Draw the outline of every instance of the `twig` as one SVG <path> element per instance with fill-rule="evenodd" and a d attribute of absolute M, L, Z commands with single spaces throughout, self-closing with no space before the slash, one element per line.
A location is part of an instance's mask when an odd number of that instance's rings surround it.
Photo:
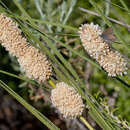
<path fill-rule="evenodd" d="M 126 27 L 129 31 L 130 29 L 130 25 L 126 24 L 121 21 L 116 20 L 107 16 L 105 17 L 111 21 Z M 79 7 L 80 10 L 87 13 L 100 17 L 100 16 L 102 16 L 97 13 L 93 11 L 92 11 Z"/>

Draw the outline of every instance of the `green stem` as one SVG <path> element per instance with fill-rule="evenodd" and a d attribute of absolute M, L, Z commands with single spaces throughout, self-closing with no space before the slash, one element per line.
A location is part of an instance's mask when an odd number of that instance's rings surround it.
<path fill-rule="evenodd" d="M 127 11 L 129 12 L 129 9 L 123 0 L 120 0 L 120 2 Z"/>
<path fill-rule="evenodd" d="M 0 73 L 2 73 L 8 75 L 12 77 L 14 77 L 21 80 L 32 83 L 34 83 L 26 77 L 17 76 L 17 75 L 11 73 L 1 70 L 0 69 Z"/>
<path fill-rule="evenodd" d="M 84 117 L 81 116 L 80 119 L 88 128 L 90 130 L 94 130 L 90 124 L 86 121 Z"/>
<path fill-rule="evenodd" d="M 52 80 L 50 80 L 48 81 L 50 85 L 54 88 L 56 88 L 56 86 Z"/>

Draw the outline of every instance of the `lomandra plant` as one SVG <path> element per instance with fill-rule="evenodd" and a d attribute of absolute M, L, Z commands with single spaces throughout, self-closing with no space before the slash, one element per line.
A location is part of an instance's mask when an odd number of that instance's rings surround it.
<path fill-rule="evenodd" d="M 42 21 L 31 18 L 21 5 L 17 0 L 13 0 L 14 3 L 23 14 L 23 16 L 20 16 L 13 13 L 1 2 L 2 6 L 0 8 L 2 13 L 5 13 L 5 15 L 1 14 L 0 29 L 1 27 L 0 37 L 0 41 L 3 46 L 14 56 L 16 56 L 21 67 L 21 68 L 29 79 L 27 80 L 24 78 L 8 73 L 9 72 L 0 71 L 2 73 L 19 78 L 28 82 L 35 83 L 29 80 L 34 80 L 39 83 L 39 87 L 46 81 L 52 86 L 51 97 L 52 103 L 58 110 L 66 119 L 71 118 L 73 119 L 78 118 L 91 130 L 94 128 L 86 120 L 82 115 L 84 110 L 87 109 L 89 114 L 96 122 L 100 127 L 106 130 L 117 129 L 122 129 L 126 128 L 129 129 L 128 125 L 124 124 L 112 115 L 112 116 L 98 103 L 86 87 L 84 82 L 80 79 L 77 73 L 69 62 L 60 53 L 56 44 L 58 43 L 79 56 L 84 59 L 87 60 L 94 65 L 99 68 L 100 64 L 108 74 L 108 75 L 113 76 L 122 75 L 124 72 L 126 75 L 126 62 L 120 54 L 110 49 L 108 45 L 100 36 L 102 33 L 98 28 L 98 26 L 92 25 L 83 25 L 80 30 L 80 36 L 84 46 L 86 50 L 99 64 L 99 65 L 90 59 L 79 52 L 76 51 L 68 45 L 66 45 L 56 37 L 49 34 L 43 29 L 42 29 L 37 25 L 41 22 L 52 25 L 51 26 L 47 26 L 49 31 L 51 32 L 53 31 L 52 27 L 53 25 L 57 27 L 57 30 L 61 32 L 62 29 L 58 29 L 61 27 L 72 30 L 78 32 L 78 29 L 68 26 L 64 25 L 69 16 L 69 12 L 71 12 L 70 9 L 68 13 L 62 24 L 56 24 L 42 20 Z M 0 85 L 6 90 L 28 109 L 33 114 L 43 123 L 50 129 L 59 129 L 54 125 L 47 119 L 37 110 L 31 106 L 4 83 L 0 80 Z M 25 36 L 36 45 L 32 45 L 31 42 L 28 43 Z M 21 29 L 25 35 L 24 38 L 21 34 Z M 30 33 L 30 29 L 34 31 L 33 33 Z M 39 37 L 35 36 L 35 31 Z M 72 6 L 74 3 L 72 1 Z M 94 47 L 97 46 L 97 49 Z M 48 55 L 49 61 L 47 58 Z M 52 77 L 55 75 L 55 78 Z M 38 9 L 38 2 L 37 7 Z"/>

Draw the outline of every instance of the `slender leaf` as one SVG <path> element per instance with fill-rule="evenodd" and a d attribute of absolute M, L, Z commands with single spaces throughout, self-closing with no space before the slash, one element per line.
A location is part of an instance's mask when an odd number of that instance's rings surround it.
<path fill-rule="evenodd" d="M 49 120 L 42 114 L 38 111 L 32 106 L 29 104 L 21 97 L 16 93 L 8 86 L 2 81 L 0 79 L 0 86 L 4 88 L 2 89 L 4 89 L 12 96 L 19 102 L 30 112 L 38 119 L 49 128 L 52 130 L 59 130 L 59 128 L 58 128 Z"/>

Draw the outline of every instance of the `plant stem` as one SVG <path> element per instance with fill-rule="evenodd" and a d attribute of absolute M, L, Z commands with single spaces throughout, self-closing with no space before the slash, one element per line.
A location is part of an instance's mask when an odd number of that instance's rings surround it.
<path fill-rule="evenodd" d="M 1 70 L 0 69 L 0 73 L 2 73 L 6 75 L 8 75 L 15 78 L 28 82 L 32 83 L 33 84 L 35 83 L 26 77 L 18 76 L 14 74 Z"/>
<path fill-rule="evenodd" d="M 129 12 L 129 9 L 123 0 L 120 0 L 120 2 L 127 11 Z"/>
<path fill-rule="evenodd" d="M 116 20 L 116 19 L 111 18 L 107 16 L 106 17 L 107 19 L 111 21 L 126 27 L 126 28 L 130 29 L 130 25 L 129 24 L 125 24 L 124 22 Z M 86 13 L 88 13 L 94 15 L 98 17 L 100 17 L 102 16 L 97 13 L 93 11 L 92 11 L 79 7 L 80 10 Z"/>
<path fill-rule="evenodd" d="M 48 81 L 50 85 L 54 88 L 56 88 L 56 86 L 52 80 L 50 80 Z"/>
<path fill-rule="evenodd" d="M 86 121 L 88 120 L 85 120 L 85 118 L 81 116 L 80 115 L 80 120 L 87 126 L 89 130 L 94 130 L 91 125 Z"/>

